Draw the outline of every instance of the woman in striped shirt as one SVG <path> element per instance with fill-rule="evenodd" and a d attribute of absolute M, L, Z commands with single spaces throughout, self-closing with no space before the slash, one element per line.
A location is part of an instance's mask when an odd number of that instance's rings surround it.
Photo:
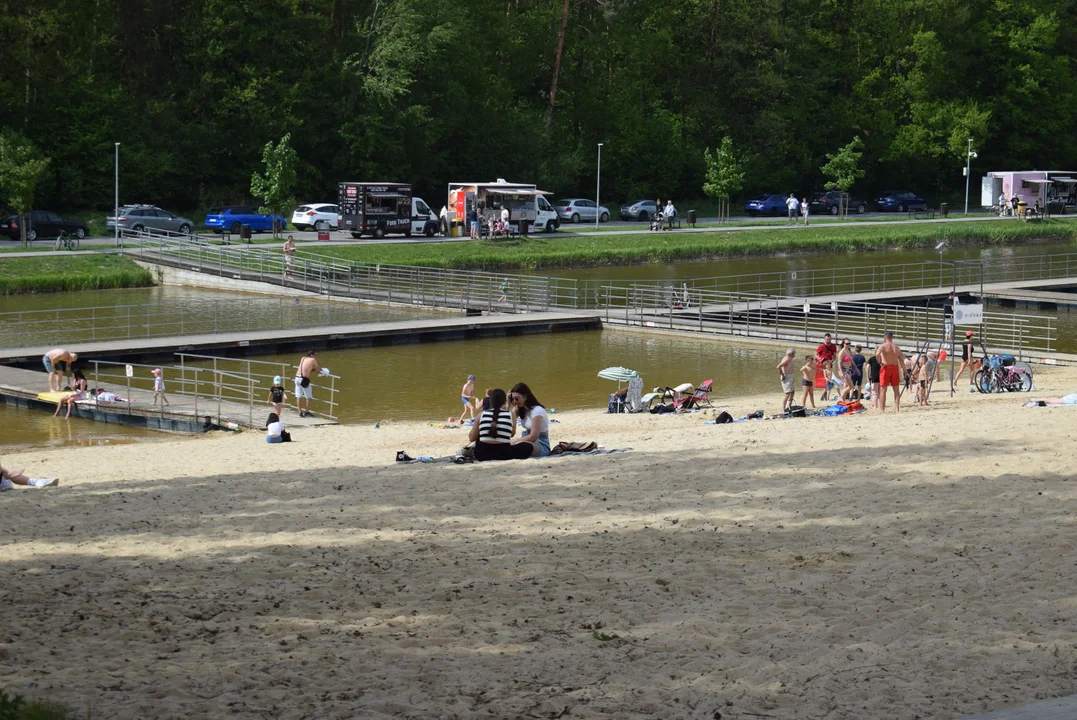
<path fill-rule="evenodd" d="M 527 442 L 511 443 L 516 430 L 516 422 L 513 413 L 506 408 L 506 393 L 501 389 L 493 389 L 484 405 L 484 409 L 478 420 L 471 428 L 469 439 L 475 443 L 475 461 L 519 459 L 530 457 L 533 451 L 533 445 Z"/>

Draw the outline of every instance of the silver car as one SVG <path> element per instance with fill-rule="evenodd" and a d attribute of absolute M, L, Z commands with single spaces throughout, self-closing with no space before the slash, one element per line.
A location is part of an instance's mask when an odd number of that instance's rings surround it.
<path fill-rule="evenodd" d="M 129 230 L 137 232 L 143 230 L 158 230 L 189 235 L 196 224 L 190 219 L 175 215 L 158 207 L 150 205 L 128 205 L 120 207 L 118 223 L 120 229 Z M 106 229 L 114 233 L 114 228 L 117 223 L 114 217 L 110 216 L 106 218 Z"/>
<path fill-rule="evenodd" d="M 561 200 L 553 204 L 560 219 L 576 223 L 583 221 L 594 221 L 598 217 L 601 222 L 607 222 L 611 216 L 607 207 L 597 205 L 593 200 L 575 198 Z"/>

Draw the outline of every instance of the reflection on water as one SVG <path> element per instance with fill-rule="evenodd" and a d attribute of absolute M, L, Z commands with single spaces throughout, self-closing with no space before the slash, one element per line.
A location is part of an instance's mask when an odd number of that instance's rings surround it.
<path fill-rule="evenodd" d="M 20 447 L 62 447 L 125 444 L 152 439 L 173 439 L 182 436 L 77 418 L 54 418 L 50 413 L 8 405 L 0 404 L 0 423 L 6 429 L 0 438 L 0 443 L 7 453 Z"/>

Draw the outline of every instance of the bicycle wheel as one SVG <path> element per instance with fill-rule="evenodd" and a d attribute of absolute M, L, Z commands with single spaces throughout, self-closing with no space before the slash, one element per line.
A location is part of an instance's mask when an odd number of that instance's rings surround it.
<path fill-rule="evenodd" d="M 1031 392 L 1033 388 L 1033 380 L 1031 372 L 1015 371 L 1017 381 L 1013 390 L 1020 392 Z"/>
<path fill-rule="evenodd" d="M 1017 362 L 1012 366 L 1012 370 L 1016 372 L 1027 374 L 1030 379 L 1033 377 L 1033 372 L 1032 368 L 1028 363 L 1022 362 Z"/>
<path fill-rule="evenodd" d="M 68 248 L 73 251 L 78 250 L 80 241 L 77 236 L 71 236 L 68 241 Z"/>
<path fill-rule="evenodd" d="M 61 235 L 56 238 L 54 245 L 54 250 L 59 251 L 63 245 L 63 236 Z"/>

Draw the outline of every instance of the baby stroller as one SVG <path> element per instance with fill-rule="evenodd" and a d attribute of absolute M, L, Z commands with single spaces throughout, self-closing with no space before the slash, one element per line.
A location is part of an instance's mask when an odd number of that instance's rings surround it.
<path fill-rule="evenodd" d="M 661 231 L 666 221 L 666 217 L 664 211 L 659 211 L 651 218 L 650 229 L 652 231 Z"/>

